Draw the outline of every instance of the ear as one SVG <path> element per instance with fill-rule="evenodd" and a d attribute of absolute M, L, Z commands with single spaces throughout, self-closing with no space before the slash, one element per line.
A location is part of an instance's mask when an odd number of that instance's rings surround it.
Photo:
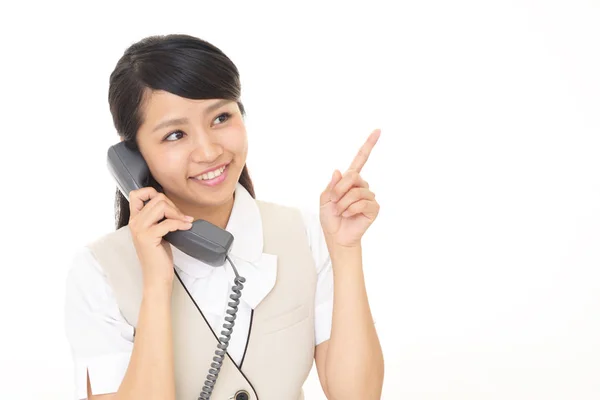
<path fill-rule="evenodd" d="M 121 142 L 124 141 L 124 136 L 120 136 L 120 140 Z"/>

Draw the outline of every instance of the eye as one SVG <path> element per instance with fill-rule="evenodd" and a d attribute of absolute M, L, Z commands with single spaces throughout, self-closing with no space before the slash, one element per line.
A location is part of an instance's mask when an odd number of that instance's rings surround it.
<path fill-rule="evenodd" d="M 168 138 L 172 137 L 175 137 L 175 134 L 179 134 L 181 135 L 185 134 L 180 130 L 177 130 L 168 134 L 164 139 L 164 140 L 169 141 L 175 141 Z M 175 140 L 177 140 L 176 138 Z"/>
<path fill-rule="evenodd" d="M 180 130 L 176 130 L 171 132 L 166 136 L 165 136 L 163 140 L 166 141 L 175 141 L 181 139 L 185 133 Z M 214 121 L 220 120 L 222 121 L 216 125 L 222 124 L 228 120 L 232 117 L 232 113 L 227 112 L 220 114 Z M 178 135 L 182 135 L 178 137 L 175 136 Z M 170 138 L 176 138 L 174 139 L 168 139 Z"/>
<path fill-rule="evenodd" d="M 215 121 L 221 118 L 225 117 L 225 120 L 220 123 L 223 123 L 230 119 L 232 115 L 231 113 L 227 112 L 224 113 L 220 114 L 216 119 L 215 117 Z"/>

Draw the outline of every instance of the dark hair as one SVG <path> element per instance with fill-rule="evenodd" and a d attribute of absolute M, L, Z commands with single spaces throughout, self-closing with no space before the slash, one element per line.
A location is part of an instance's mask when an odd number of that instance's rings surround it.
<path fill-rule="evenodd" d="M 142 108 L 147 90 L 163 90 L 185 98 L 196 99 L 226 99 L 236 101 L 243 117 L 245 110 L 240 100 L 241 88 L 239 73 L 235 65 L 220 49 L 205 41 L 192 36 L 179 34 L 149 36 L 135 43 L 126 49 L 110 76 L 108 99 L 114 125 L 118 134 L 130 148 L 137 149 L 137 132 L 142 123 Z M 128 201 L 117 188 L 115 200 L 115 220 L 117 230 L 128 224 L 130 215 Z M 245 164 L 238 182 L 255 198 L 254 187 Z M 163 190 L 151 175 L 149 184 L 159 190 Z"/>

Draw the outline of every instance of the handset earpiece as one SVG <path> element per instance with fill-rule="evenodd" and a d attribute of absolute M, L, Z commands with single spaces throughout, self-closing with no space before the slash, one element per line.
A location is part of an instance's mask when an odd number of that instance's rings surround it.
<path fill-rule="evenodd" d="M 121 142 L 108 148 L 107 159 L 108 168 L 116 182 L 119 189 L 125 198 L 129 201 L 129 195 L 130 191 L 140 189 L 145 181 L 147 180 L 150 174 L 147 164 L 139 151 L 127 147 L 126 142 Z"/>

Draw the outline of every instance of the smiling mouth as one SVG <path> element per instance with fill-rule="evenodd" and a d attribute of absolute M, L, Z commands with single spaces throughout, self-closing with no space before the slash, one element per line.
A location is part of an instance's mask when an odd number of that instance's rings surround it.
<path fill-rule="evenodd" d="M 195 181 L 206 186 L 214 186 L 218 185 L 223 182 L 226 178 L 228 174 L 228 170 L 229 164 L 217 169 L 204 174 L 199 175 L 195 177 L 189 178 Z"/>
<path fill-rule="evenodd" d="M 222 167 L 212 171 L 196 176 L 192 178 L 197 180 L 206 181 L 211 180 L 222 175 L 225 170 L 228 166 L 229 164 L 222 166 Z"/>

